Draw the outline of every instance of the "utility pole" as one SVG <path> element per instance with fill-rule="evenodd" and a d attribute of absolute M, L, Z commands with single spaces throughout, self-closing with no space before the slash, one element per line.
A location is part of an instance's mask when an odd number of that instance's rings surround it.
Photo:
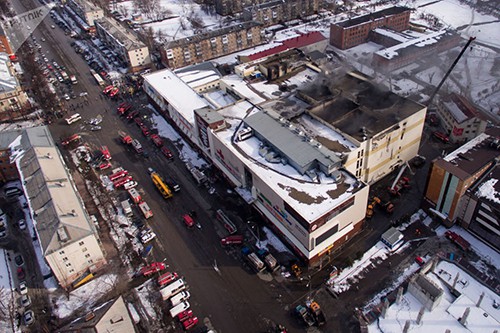
<path fill-rule="evenodd" d="M 430 98 L 427 103 L 428 108 L 430 106 L 435 96 L 442 86 L 464 53 L 469 46 L 476 38 L 477 37 L 470 37 L 468 41 L 459 54 L 438 85 L 432 94 Z"/>

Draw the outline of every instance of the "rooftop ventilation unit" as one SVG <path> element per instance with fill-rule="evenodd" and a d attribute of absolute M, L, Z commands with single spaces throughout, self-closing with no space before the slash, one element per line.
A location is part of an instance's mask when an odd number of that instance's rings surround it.
<path fill-rule="evenodd" d="M 269 147 L 262 145 L 259 149 L 259 155 L 262 157 L 266 156 L 268 153 L 270 149 Z"/>
<path fill-rule="evenodd" d="M 74 209 L 68 214 L 75 217 L 79 216 L 78 215 Z"/>
<path fill-rule="evenodd" d="M 48 153 L 44 156 L 48 159 L 53 159 L 53 158 L 50 153 Z"/>
<path fill-rule="evenodd" d="M 335 183 L 339 183 L 341 181 L 342 177 L 342 173 L 340 171 L 336 170 L 334 170 L 331 174 L 330 176 L 332 177 Z"/>
<path fill-rule="evenodd" d="M 57 233 L 58 237 L 61 242 L 67 242 L 69 240 L 69 236 L 68 235 L 65 227 L 63 226 L 59 228 L 58 227 Z"/>
<path fill-rule="evenodd" d="M 267 155 L 266 153 L 265 160 L 268 161 L 270 163 L 279 163 L 281 162 L 281 158 L 280 157 L 276 152 L 272 151 L 270 151 Z"/>
<path fill-rule="evenodd" d="M 312 179 L 312 181 L 316 182 L 318 181 L 318 177 L 317 173 L 313 170 L 309 170 L 305 172 L 307 173 L 306 174 Z"/>
<path fill-rule="evenodd" d="M 249 138 L 253 135 L 253 131 L 252 128 L 245 128 L 241 130 L 237 133 L 237 140 L 239 141 L 243 141 Z"/>
<path fill-rule="evenodd" d="M 61 182 L 57 182 L 56 185 L 60 187 L 65 187 L 65 183 Z"/>

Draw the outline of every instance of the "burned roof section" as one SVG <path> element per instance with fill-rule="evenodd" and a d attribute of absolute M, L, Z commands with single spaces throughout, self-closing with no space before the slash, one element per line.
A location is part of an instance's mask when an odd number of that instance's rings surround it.
<path fill-rule="evenodd" d="M 379 133 L 385 130 L 424 108 L 424 106 L 406 98 L 401 97 L 370 82 L 368 77 L 356 72 L 351 72 L 334 80 L 328 81 L 328 88 L 332 93 L 330 98 L 317 103 L 309 108 L 308 113 L 357 140 L 361 142 L 365 140 L 367 135 Z M 315 95 L 308 99 L 307 94 L 309 90 L 300 92 L 302 99 L 315 102 L 317 91 L 324 91 L 317 88 Z"/>

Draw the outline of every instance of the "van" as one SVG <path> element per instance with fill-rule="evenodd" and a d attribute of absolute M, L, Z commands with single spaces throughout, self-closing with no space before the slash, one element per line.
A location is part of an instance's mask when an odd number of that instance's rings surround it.
<path fill-rule="evenodd" d="M 170 299 L 171 305 L 173 308 L 184 301 L 187 301 L 190 297 L 190 293 L 187 291 L 183 291 L 174 296 Z"/>
<path fill-rule="evenodd" d="M 167 300 L 171 297 L 182 291 L 186 289 L 186 285 L 183 279 L 178 279 L 173 282 L 162 289 L 160 291 L 163 300 Z"/>
<path fill-rule="evenodd" d="M 221 239 L 221 245 L 223 246 L 236 244 L 242 244 L 244 240 L 244 237 L 241 235 L 230 235 L 232 236 L 228 236 Z"/>
<path fill-rule="evenodd" d="M 81 118 L 80 114 L 77 113 L 65 119 L 68 125 L 69 125 L 80 120 L 81 120 Z"/>
<path fill-rule="evenodd" d="M 185 301 L 181 303 L 170 309 L 170 311 L 169 311 L 172 318 L 174 318 L 179 314 L 184 311 L 189 309 L 190 307 L 190 306 L 189 302 Z"/>

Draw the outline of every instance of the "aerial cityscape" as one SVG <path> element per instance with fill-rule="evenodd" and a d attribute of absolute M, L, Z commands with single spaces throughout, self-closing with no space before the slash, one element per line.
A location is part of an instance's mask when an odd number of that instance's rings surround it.
<path fill-rule="evenodd" d="M 500 331 L 500 89 L 500 8 L 495 0 L 256 0 L 3 0 L 0 9 L 0 332 L 56 332 L 331 333 L 335 332 L 384 333 L 492 333 Z"/>

